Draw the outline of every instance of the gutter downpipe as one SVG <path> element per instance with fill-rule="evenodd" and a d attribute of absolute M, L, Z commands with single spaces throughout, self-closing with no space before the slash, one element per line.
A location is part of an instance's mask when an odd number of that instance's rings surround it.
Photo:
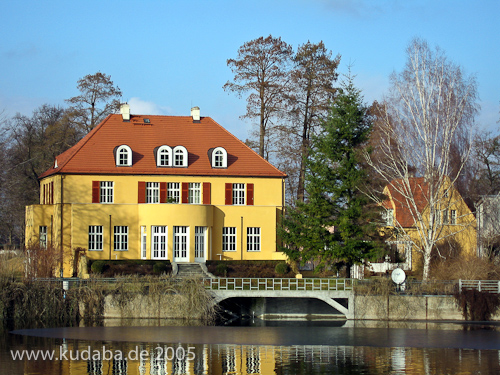
<path fill-rule="evenodd" d="M 60 277 L 62 278 L 64 275 L 64 270 L 63 249 L 63 232 L 64 228 L 63 221 L 63 207 L 64 203 L 63 188 L 63 175 L 61 174 L 60 192 L 61 206 L 60 218 L 61 222 L 60 227 L 61 232 L 60 237 Z"/>

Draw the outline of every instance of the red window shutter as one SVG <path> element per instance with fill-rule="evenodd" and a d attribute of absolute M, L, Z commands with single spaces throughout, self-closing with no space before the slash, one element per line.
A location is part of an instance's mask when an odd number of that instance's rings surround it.
<path fill-rule="evenodd" d="M 100 181 L 92 181 L 92 203 L 100 203 Z"/>
<path fill-rule="evenodd" d="M 225 186 L 225 205 L 232 205 L 232 184 L 230 183 L 226 183 Z"/>
<path fill-rule="evenodd" d="M 42 202 L 42 204 L 46 204 L 46 184 L 44 184 L 43 187 Z"/>
<path fill-rule="evenodd" d="M 182 190 L 181 194 L 182 194 L 181 202 L 184 203 L 189 203 L 189 199 L 188 195 L 189 193 L 188 188 L 189 190 L 189 184 L 187 183 L 182 183 Z"/>
<path fill-rule="evenodd" d="M 208 205 L 212 204 L 211 203 L 211 184 L 207 182 L 204 182 L 203 185 L 203 204 Z"/>
<path fill-rule="evenodd" d="M 55 182 L 51 181 L 50 186 L 50 204 L 54 204 L 54 183 Z M 63 203 L 62 201 L 61 203 Z"/>
<path fill-rule="evenodd" d="M 247 183 L 247 205 L 254 205 L 254 185 L 253 183 L 249 183 L 248 185 Z"/>
<path fill-rule="evenodd" d="M 145 203 L 146 201 L 146 183 L 143 181 L 139 181 L 138 184 L 138 203 Z"/>
<path fill-rule="evenodd" d="M 160 182 L 160 203 L 167 203 L 167 183 L 165 182 Z"/>

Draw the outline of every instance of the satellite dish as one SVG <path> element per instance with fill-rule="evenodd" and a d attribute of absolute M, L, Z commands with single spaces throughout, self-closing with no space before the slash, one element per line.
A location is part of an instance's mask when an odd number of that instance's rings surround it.
<path fill-rule="evenodd" d="M 393 282 L 399 285 L 403 283 L 405 281 L 406 277 L 404 270 L 400 268 L 397 268 L 392 271 L 391 276 Z"/>

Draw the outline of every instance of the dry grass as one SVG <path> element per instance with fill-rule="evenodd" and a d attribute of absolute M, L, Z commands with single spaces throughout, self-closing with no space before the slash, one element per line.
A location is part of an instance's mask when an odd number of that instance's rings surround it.
<path fill-rule="evenodd" d="M 498 280 L 500 277 L 500 267 L 486 258 L 480 258 L 473 256 L 460 256 L 450 259 L 445 259 L 434 263 L 431 269 L 431 277 L 435 280 L 456 280 L 460 279 L 467 280 Z"/>

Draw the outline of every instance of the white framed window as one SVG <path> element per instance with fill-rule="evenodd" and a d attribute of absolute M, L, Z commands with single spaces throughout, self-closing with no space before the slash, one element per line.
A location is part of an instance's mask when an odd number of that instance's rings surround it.
<path fill-rule="evenodd" d="M 114 251 L 128 251 L 128 226 L 114 226 Z"/>
<path fill-rule="evenodd" d="M 185 226 L 174 226 L 174 260 L 187 260 L 188 256 L 188 252 L 189 244 L 188 246 L 189 236 L 189 227 Z"/>
<path fill-rule="evenodd" d="M 259 227 L 248 227 L 247 230 L 247 251 L 260 251 L 261 249 L 261 228 Z"/>
<path fill-rule="evenodd" d="M 167 248 L 168 243 L 167 239 L 168 234 L 168 230 L 167 226 L 152 226 L 152 234 L 151 259 L 168 259 Z"/>
<path fill-rule="evenodd" d="M 394 224 L 394 209 L 386 209 L 384 213 L 383 214 L 383 219 L 386 226 L 393 226 Z"/>
<path fill-rule="evenodd" d="M 147 259 L 147 235 L 146 226 L 141 226 L 141 259 Z"/>
<path fill-rule="evenodd" d="M 205 258 L 205 243 L 206 243 L 205 239 L 206 227 L 199 226 L 195 226 L 195 260 L 204 260 Z"/>
<path fill-rule="evenodd" d="M 189 183 L 188 190 L 188 203 L 193 204 L 201 204 L 201 183 Z"/>
<path fill-rule="evenodd" d="M 172 150 L 169 146 L 163 145 L 163 146 L 159 147 L 157 151 L 157 166 L 163 167 L 167 167 L 172 166 Z"/>
<path fill-rule="evenodd" d="M 132 166 L 132 151 L 130 147 L 126 145 L 122 145 L 117 148 L 116 153 L 116 165 L 119 166 Z"/>
<path fill-rule="evenodd" d="M 101 226 L 89 226 L 89 237 L 88 250 L 91 251 L 102 251 L 103 249 L 103 227 Z"/>
<path fill-rule="evenodd" d="M 167 202 L 170 203 L 179 203 L 180 201 L 180 183 L 168 183 L 167 186 Z"/>
<path fill-rule="evenodd" d="M 218 147 L 213 150 L 211 163 L 213 168 L 227 168 L 227 154 L 226 150 L 222 147 Z"/>
<path fill-rule="evenodd" d="M 457 214 L 456 210 L 450 210 L 450 224 L 452 225 L 456 225 L 457 223 Z"/>
<path fill-rule="evenodd" d="M 39 243 L 40 249 L 46 249 L 47 247 L 47 226 L 40 226 L 39 229 Z"/>
<path fill-rule="evenodd" d="M 236 227 L 223 227 L 222 249 L 222 251 L 236 251 Z"/>
<path fill-rule="evenodd" d="M 447 210 L 443 210 L 442 213 L 442 224 L 445 224 L 443 225 L 449 224 L 448 216 L 448 212 Z"/>
<path fill-rule="evenodd" d="M 157 182 L 147 182 L 146 185 L 146 203 L 159 203 L 160 184 Z"/>
<path fill-rule="evenodd" d="M 113 181 L 100 181 L 100 203 L 113 203 L 113 195 L 114 185 Z"/>
<path fill-rule="evenodd" d="M 232 197 L 233 205 L 245 205 L 245 184 L 238 183 L 234 183 L 232 186 Z"/>
<path fill-rule="evenodd" d="M 188 154 L 187 149 L 183 146 L 176 146 L 173 150 L 173 166 L 176 167 L 187 167 L 188 165 Z"/>

